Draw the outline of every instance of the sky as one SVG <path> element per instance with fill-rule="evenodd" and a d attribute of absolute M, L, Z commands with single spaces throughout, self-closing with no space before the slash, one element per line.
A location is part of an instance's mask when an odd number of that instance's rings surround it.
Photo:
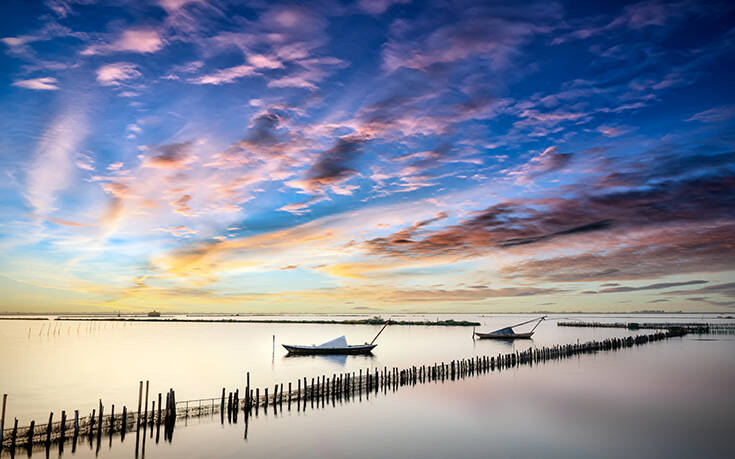
<path fill-rule="evenodd" d="M 32 312 L 119 311 L 368 313 L 681 310 L 733 312 L 735 307 L 735 52 L 735 4 L 727 1 L 551 2 L 373 0 L 296 2 L 205 0 L 5 0 L 0 7 L 0 287 L 3 293 L 0 311 Z"/>

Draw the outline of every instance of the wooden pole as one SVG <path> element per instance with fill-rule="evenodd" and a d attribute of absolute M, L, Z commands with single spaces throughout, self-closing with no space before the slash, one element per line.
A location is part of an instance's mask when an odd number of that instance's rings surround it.
<path fill-rule="evenodd" d="M 149 387 L 149 380 L 146 380 L 145 387 L 145 405 L 144 418 L 147 422 L 148 407 Z"/>
<path fill-rule="evenodd" d="M 251 398 L 250 391 L 251 393 L 250 386 L 250 372 L 246 372 L 246 391 L 245 398 L 246 398 L 245 402 L 245 406 L 249 411 L 250 405 L 252 403 Z"/>
<path fill-rule="evenodd" d="M 161 410 L 162 394 L 160 393 L 158 393 L 158 410 L 157 421 L 157 425 L 160 425 L 161 421 Z"/>
<path fill-rule="evenodd" d="M 114 431 L 115 423 L 115 406 L 113 403 L 111 406 L 110 422 L 109 420 L 110 430 L 111 435 Z M 63 416 L 63 411 L 62 413 L 62 418 Z"/>
<path fill-rule="evenodd" d="M 176 405 L 175 390 L 171 389 L 172 407 L 172 416 L 175 421 L 176 415 L 177 417 Z"/>
<path fill-rule="evenodd" d="M 17 430 L 18 422 L 17 418 L 14 418 L 14 426 L 11 435 L 11 451 L 13 451 L 15 447 L 17 434 Z"/>
<path fill-rule="evenodd" d="M 63 445 L 65 435 L 66 427 L 66 414 L 65 410 L 62 410 L 61 415 L 60 436 L 60 441 Z"/>
<path fill-rule="evenodd" d="M 6 406 L 7 398 L 7 394 L 3 394 L 2 407 L 2 409 L 0 417 L 0 449 L 2 448 L 3 440 L 4 425 L 5 421 Z"/>
<path fill-rule="evenodd" d="M 138 405 L 137 416 L 136 425 L 138 425 L 140 419 L 141 413 L 142 396 L 143 386 L 143 380 L 139 381 L 139 390 Z"/>
<path fill-rule="evenodd" d="M 103 406 L 102 401 L 103 400 L 99 399 L 99 416 L 98 429 L 98 433 L 101 433 L 103 425 L 102 426 L 103 420 Z"/>
<path fill-rule="evenodd" d="M 47 425 L 46 434 L 46 445 L 50 444 L 53 418 L 53 412 L 50 412 L 50 413 Z"/>
<path fill-rule="evenodd" d="M 30 447 L 32 445 L 34 433 L 35 422 L 36 421 L 32 420 L 29 427 L 27 438 L 27 443 Z"/>

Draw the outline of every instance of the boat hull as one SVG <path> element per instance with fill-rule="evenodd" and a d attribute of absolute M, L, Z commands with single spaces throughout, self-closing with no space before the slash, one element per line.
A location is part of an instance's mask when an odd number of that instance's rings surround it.
<path fill-rule="evenodd" d="M 370 354 L 377 345 L 358 345 L 335 348 L 321 348 L 314 346 L 307 346 L 289 345 L 283 344 L 282 346 L 287 350 L 289 354 L 298 355 L 351 355 Z"/>
<path fill-rule="evenodd" d="M 480 339 L 510 340 L 521 339 L 531 339 L 533 332 L 525 333 L 504 334 L 488 333 L 480 333 L 476 332 L 475 335 Z"/>

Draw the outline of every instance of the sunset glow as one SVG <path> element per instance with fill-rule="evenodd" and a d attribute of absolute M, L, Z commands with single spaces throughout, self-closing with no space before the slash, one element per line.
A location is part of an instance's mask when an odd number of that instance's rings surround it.
<path fill-rule="evenodd" d="M 532 2 L 511 7 L 504 2 L 373 0 L 297 3 L 178 0 L 140 1 L 51 0 L 2 2 L 1 79 L 0 284 L 5 312 L 139 311 L 313 313 L 592 311 L 731 311 L 735 304 L 735 93 L 732 82 L 735 5 L 731 2 L 645 2 L 595 8 L 579 2 Z"/>

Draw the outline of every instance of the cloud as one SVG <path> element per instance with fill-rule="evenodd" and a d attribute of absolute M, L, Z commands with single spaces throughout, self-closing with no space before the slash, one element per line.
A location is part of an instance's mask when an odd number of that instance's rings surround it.
<path fill-rule="evenodd" d="M 299 202 L 290 203 L 280 207 L 278 210 L 288 212 L 297 215 L 301 215 L 309 212 L 311 206 L 318 202 L 320 202 L 325 199 L 322 197 L 317 197 Z"/>
<path fill-rule="evenodd" d="M 531 184 L 535 178 L 543 175 L 561 170 L 570 164 L 573 156 L 571 153 L 559 153 L 556 146 L 547 147 L 542 153 L 531 158 L 527 163 L 516 169 L 507 171 L 507 175 L 514 178 L 517 183 L 522 184 Z"/>
<path fill-rule="evenodd" d="M 728 240 L 735 224 L 730 211 L 735 205 L 735 177 L 726 157 L 708 150 L 718 151 L 719 146 L 687 147 L 685 151 L 698 150 L 703 154 L 693 155 L 669 146 L 644 152 L 625 160 L 608 160 L 598 176 L 587 176 L 578 183 L 570 182 L 555 189 L 544 189 L 540 197 L 508 199 L 471 213 L 459 222 L 415 233 L 412 226 L 388 235 L 370 238 L 360 244 L 367 254 L 401 260 L 432 259 L 436 262 L 485 257 L 503 263 L 498 272 L 506 279 L 526 279 L 536 282 L 581 282 L 605 280 L 648 279 L 683 273 L 709 273 L 735 270 L 735 261 Z M 544 171 L 559 162 L 551 161 Z M 529 175 L 538 171 L 525 169 Z M 546 155 L 557 153 L 547 149 Z"/>
<path fill-rule="evenodd" d="M 167 254 L 156 257 L 150 262 L 161 272 L 179 279 L 187 279 L 200 283 L 214 283 L 220 274 L 244 269 L 251 269 L 281 260 L 292 260 L 297 252 L 306 257 L 315 256 L 324 250 L 324 245 L 336 238 L 334 233 L 314 221 L 294 227 L 243 237 L 210 242 L 202 242 L 179 248 Z M 282 256 L 287 251 L 287 257 Z"/>
<path fill-rule="evenodd" d="M 83 223 L 77 222 L 61 219 L 50 217 L 44 217 L 45 220 L 58 225 L 70 227 L 81 227 L 92 226 L 92 224 L 87 223 Z"/>
<path fill-rule="evenodd" d="M 78 168 L 89 171 L 94 171 L 94 159 L 90 155 L 79 152 L 77 152 L 75 158 L 75 164 Z"/>
<path fill-rule="evenodd" d="M 492 206 L 455 225 L 422 234 L 420 238 L 414 238 L 414 226 L 400 231 L 390 236 L 371 239 L 365 242 L 368 251 L 376 255 L 413 257 L 455 255 L 466 256 L 477 256 L 491 248 L 507 248 L 538 243 L 566 236 L 573 236 L 606 230 L 612 226 L 612 220 L 592 220 L 592 216 L 578 215 L 554 215 L 553 210 L 547 216 L 541 211 L 512 202 L 507 202 Z M 588 219 L 592 221 L 583 222 Z"/>
<path fill-rule="evenodd" d="M 330 188 L 338 191 L 338 184 L 350 178 L 358 172 L 352 167 L 360 154 L 367 139 L 357 135 L 349 135 L 338 138 L 333 146 L 323 152 L 309 169 L 304 180 L 296 180 L 286 183 L 290 186 L 308 191 L 322 191 Z"/>
<path fill-rule="evenodd" d="M 174 143 L 157 146 L 152 149 L 155 152 L 154 155 L 146 158 L 143 163 L 143 167 L 148 167 L 166 169 L 187 169 L 190 162 L 193 161 L 192 148 L 195 142 L 193 141 Z"/>
<path fill-rule="evenodd" d="M 729 282 L 727 283 L 723 283 L 697 288 L 698 289 L 681 290 L 666 292 L 667 295 L 681 295 L 704 294 L 720 294 L 729 297 L 735 298 L 735 282 Z"/>
<path fill-rule="evenodd" d="M 596 293 L 615 293 L 639 291 L 652 290 L 665 289 L 690 285 L 694 285 L 707 283 L 709 281 L 703 280 L 691 280 L 693 281 L 675 282 L 667 282 L 651 284 L 637 287 L 622 286 L 606 288 L 599 291 Z"/>
<path fill-rule="evenodd" d="M 82 51 L 82 55 L 108 54 L 116 52 L 130 52 L 146 54 L 154 53 L 162 49 L 165 43 L 156 30 L 151 28 L 133 28 L 124 30 L 116 40 L 109 44 L 93 45 Z"/>
<path fill-rule="evenodd" d="M 735 106 L 724 106 L 710 109 L 697 113 L 686 120 L 687 121 L 696 121 L 704 123 L 718 123 L 729 119 L 735 116 Z"/>
<path fill-rule="evenodd" d="M 624 126 L 612 126 L 602 125 L 597 127 L 597 131 L 607 137 L 618 137 L 629 132 L 631 132 L 632 128 Z"/>
<path fill-rule="evenodd" d="M 174 207 L 175 212 L 185 216 L 194 216 L 192 209 L 189 203 L 192 199 L 192 196 L 188 194 L 184 194 L 169 203 Z"/>
<path fill-rule="evenodd" d="M 270 69 L 268 70 L 283 68 L 283 63 L 278 59 L 271 56 L 260 54 L 249 54 L 247 57 L 247 62 L 255 68 Z"/>
<path fill-rule="evenodd" d="M 58 90 L 59 88 L 56 84 L 58 79 L 51 77 L 38 77 L 40 78 L 35 78 L 23 80 L 17 80 L 12 83 L 13 87 L 14 86 L 35 90 Z"/>
<path fill-rule="evenodd" d="M 610 33 L 614 30 L 623 28 L 636 31 L 653 26 L 660 28 L 672 26 L 674 21 L 678 21 L 685 17 L 695 15 L 700 16 L 707 13 L 707 9 L 702 7 L 695 2 L 685 1 L 664 2 L 659 0 L 649 0 L 625 6 L 620 14 L 612 20 L 606 17 L 598 16 L 591 20 L 585 19 L 576 23 L 572 21 L 569 26 L 573 31 L 557 37 L 552 41 L 552 45 L 561 44 L 573 40 L 583 40 L 596 36 Z"/>
<path fill-rule="evenodd" d="M 239 65 L 232 67 L 222 69 L 210 74 L 201 76 L 190 80 L 192 83 L 204 85 L 206 84 L 211 85 L 219 85 L 233 82 L 241 78 L 248 76 L 253 76 L 257 74 L 255 67 L 248 65 Z"/>
<path fill-rule="evenodd" d="M 554 232 L 537 236 L 514 238 L 507 239 L 498 243 L 498 247 L 510 247 L 520 245 L 531 244 L 545 240 L 549 240 L 561 236 L 574 235 L 603 230 L 607 229 L 612 226 L 612 220 L 601 220 Z"/>
<path fill-rule="evenodd" d="M 185 238 L 190 237 L 195 235 L 199 232 L 192 229 L 185 225 L 177 225 L 173 226 L 155 228 L 156 231 L 160 231 L 167 232 L 178 238 Z"/>
<path fill-rule="evenodd" d="M 103 86 L 119 86 L 121 81 L 124 81 L 137 78 L 141 76 L 141 73 L 137 70 L 137 66 L 135 64 L 123 62 L 119 62 L 102 66 L 97 69 L 97 81 Z"/>
<path fill-rule="evenodd" d="M 382 50 L 383 66 L 389 73 L 403 67 L 422 71 L 431 71 L 434 67 L 450 64 L 470 58 L 482 59 L 487 61 L 496 69 L 508 67 L 518 55 L 521 47 L 531 41 L 536 34 L 543 33 L 549 29 L 546 25 L 561 18 L 561 8 L 556 4 L 532 3 L 523 7 L 523 13 L 519 14 L 518 10 L 497 5 L 447 5 L 446 14 L 441 14 L 438 10 L 434 10 L 432 15 L 410 22 L 398 20 L 393 24 L 391 37 Z"/>
<path fill-rule="evenodd" d="M 358 4 L 359 8 L 369 14 L 374 15 L 378 15 L 383 13 L 389 9 L 392 5 L 397 4 L 408 4 L 413 0 L 358 0 Z"/>
<path fill-rule="evenodd" d="M 37 215 L 45 216 L 53 211 L 57 193 L 69 185 L 74 169 L 75 156 L 80 145 L 87 135 L 88 127 L 85 115 L 85 108 L 78 104 L 68 106 L 53 118 L 50 124 L 44 131 L 36 146 L 34 157 L 27 172 L 26 183 L 26 195 L 30 204 L 34 208 Z"/>
<path fill-rule="evenodd" d="M 609 280 L 630 280 L 649 279 L 676 274 L 697 273 L 709 273 L 735 270 L 735 259 L 731 253 L 730 233 L 735 230 L 735 223 L 711 227 L 693 224 L 681 226 L 671 226 L 666 229 L 643 232 L 623 238 L 609 238 L 605 244 L 606 248 L 591 248 L 586 252 L 565 256 L 554 256 L 535 259 L 531 258 L 501 269 L 501 274 L 508 278 L 521 278 L 553 282 L 579 282 Z"/>
<path fill-rule="evenodd" d="M 485 287 L 477 289 L 456 289 L 450 290 L 438 289 L 434 290 L 422 289 L 410 289 L 390 291 L 385 295 L 385 299 L 392 302 L 426 302 L 479 301 L 494 298 L 507 298 L 522 297 L 557 294 L 567 292 L 563 289 L 551 288 L 519 287 L 509 287 L 494 289 Z"/>
<path fill-rule="evenodd" d="M 195 4 L 204 3 L 206 0 L 158 0 L 158 4 L 163 8 L 169 13 L 174 13 L 183 8 L 189 4 Z"/>

